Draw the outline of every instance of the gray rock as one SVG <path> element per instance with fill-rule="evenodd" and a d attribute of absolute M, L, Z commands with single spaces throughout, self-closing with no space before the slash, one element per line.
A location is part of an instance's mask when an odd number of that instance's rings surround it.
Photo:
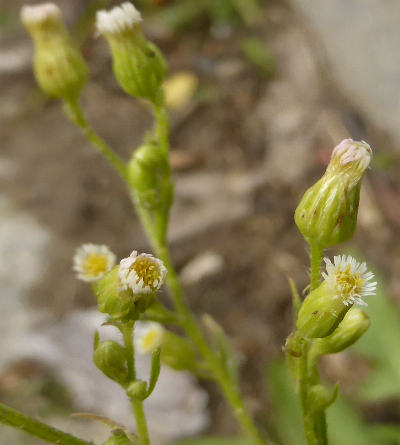
<path fill-rule="evenodd" d="M 304 15 L 322 44 L 329 64 L 329 70 L 335 80 L 350 101 L 373 123 L 391 134 L 398 143 L 400 139 L 400 128 L 399 124 L 400 112 L 400 53 L 398 49 L 400 45 L 400 3 L 396 0 L 291 0 L 292 4 L 296 6 Z"/>

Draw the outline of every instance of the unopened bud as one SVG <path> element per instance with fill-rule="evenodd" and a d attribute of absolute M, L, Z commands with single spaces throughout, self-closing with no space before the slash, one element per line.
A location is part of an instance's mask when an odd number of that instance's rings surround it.
<path fill-rule="evenodd" d="M 164 151 L 155 143 L 151 142 L 147 142 L 135 151 L 129 164 L 128 169 L 129 181 L 139 205 L 147 209 L 153 209 L 163 207 L 167 212 L 172 202 L 173 188 L 170 176 L 170 170 L 168 158 Z"/>
<path fill-rule="evenodd" d="M 311 244 L 319 246 L 323 249 L 344 242 L 353 236 L 356 227 L 362 177 L 370 162 L 372 155 L 371 147 L 365 142 L 357 142 L 347 138 L 339 144 L 333 151 L 330 162 L 324 175 L 319 181 L 306 191 L 295 213 L 295 222 L 305 239 Z"/>
<path fill-rule="evenodd" d="M 123 90 L 130 95 L 156 102 L 160 94 L 160 87 L 166 73 L 166 63 L 159 49 L 153 44 L 147 41 L 142 32 L 140 25 L 142 18 L 140 14 L 131 3 L 126 2 L 108 11 L 102 10 L 97 13 L 97 29 L 107 39 L 112 55 L 114 75 Z"/>
<path fill-rule="evenodd" d="M 127 389 L 127 394 L 130 398 L 134 398 L 140 400 L 144 400 L 146 396 L 147 390 L 147 386 L 146 382 L 139 380 L 136 381 L 131 383 L 130 383 Z"/>
<path fill-rule="evenodd" d="M 75 47 L 62 21 L 62 17 L 60 9 L 54 3 L 44 3 L 33 6 L 24 6 L 21 11 L 21 20 L 31 35 L 35 43 L 34 66 L 34 70 L 37 81 L 42 90 L 50 96 L 61 98 L 68 100 L 74 100 L 79 96 L 80 92 L 88 77 L 88 71 L 87 66 L 79 51 Z"/>
<path fill-rule="evenodd" d="M 336 386 L 332 389 L 329 389 L 319 384 L 312 386 L 309 390 L 307 396 L 307 404 L 310 410 L 316 412 L 323 411 L 331 405 L 336 400 L 338 393 L 338 386 Z"/>
<path fill-rule="evenodd" d="M 360 309 L 354 307 L 348 311 L 344 318 L 332 334 L 324 338 L 316 340 L 313 344 L 312 348 L 313 354 L 319 355 L 322 354 L 329 354 L 341 352 L 355 343 L 367 330 L 369 328 L 370 322 L 368 315 Z"/>
<path fill-rule="evenodd" d="M 161 350 L 161 359 L 162 363 L 176 370 L 195 370 L 197 366 L 196 356 L 194 348 L 190 341 L 175 334 L 169 331 L 165 331 L 163 335 L 163 340 Z"/>
<path fill-rule="evenodd" d="M 93 359 L 98 369 L 100 369 L 106 376 L 122 385 L 126 384 L 128 376 L 125 349 L 115 341 L 107 340 L 98 344 L 94 352 Z"/>
<path fill-rule="evenodd" d="M 128 291 L 121 288 L 121 283 L 118 275 L 119 271 L 119 266 L 115 266 L 110 272 L 106 273 L 103 277 L 93 284 L 93 289 L 98 301 L 98 309 L 100 312 L 108 314 L 113 319 L 136 319 L 136 304 L 138 296 Z"/>

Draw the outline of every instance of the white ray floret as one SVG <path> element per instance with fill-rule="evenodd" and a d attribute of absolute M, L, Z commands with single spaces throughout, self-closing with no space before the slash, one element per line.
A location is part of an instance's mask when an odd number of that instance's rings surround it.
<path fill-rule="evenodd" d="M 134 7 L 132 3 L 126 2 L 118 6 L 117 6 L 108 11 L 104 10 L 98 11 L 96 17 L 96 24 L 98 31 L 102 34 L 117 34 L 133 28 L 134 26 L 142 21 L 142 17 L 139 11 Z"/>
<path fill-rule="evenodd" d="M 361 170 L 365 170 L 369 166 L 372 156 L 372 150 L 369 144 L 364 141 L 359 142 L 353 140 L 349 138 L 344 140 L 339 144 L 335 147 L 332 153 L 332 158 L 338 157 L 339 163 L 343 166 L 352 163 L 356 162 Z"/>
<path fill-rule="evenodd" d="M 98 280 L 104 276 L 109 271 L 113 268 L 116 263 L 116 256 L 107 246 L 88 243 L 78 248 L 73 259 L 73 268 L 76 273 L 78 278 L 87 282 L 93 282 Z"/>
<path fill-rule="evenodd" d="M 361 263 L 357 262 L 352 256 L 340 255 L 334 257 L 333 264 L 329 258 L 323 258 L 326 265 L 326 274 L 324 271 L 322 275 L 329 288 L 335 292 L 338 298 L 342 298 L 345 305 L 357 304 L 360 305 L 367 305 L 362 298 L 376 294 L 377 282 L 370 282 L 374 277 L 373 273 L 367 270 L 366 262 Z"/>
<path fill-rule="evenodd" d="M 27 5 L 23 6 L 21 10 L 21 18 L 22 22 L 26 25 L 37 25 L 44 22 L 49 19 L 55 19 L 60 20 L 62 15 L 61 11 L 57 5 L 49 2 L 31 6 Z"/>
<path fill-rule="evenodd" d="M 121 290 L 131 289 L 134 294 L 146 294 L 151 293 L 159 289 L 164 281 L 167 271 L 162 261 L 150 254 L 143 253 L 139 255 L 137 251 L 133 251 L 129 257 L 121 260 L 119 268 L 119 277 L 121 285 Z"/>
<path fill-rule="evenodd" d="M 164 327 L 160 324 L 156 322 L 142 322 L 140 321 L 135 323 L 135 330 L 134 335 L 135 349 L 141 354 L 151 354 L 158 348 L 162 345 L 164 331 L 165 331 Z"/>

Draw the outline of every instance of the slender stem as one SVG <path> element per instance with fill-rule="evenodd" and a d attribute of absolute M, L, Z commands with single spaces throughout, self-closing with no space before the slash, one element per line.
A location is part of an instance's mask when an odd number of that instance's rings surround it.
<path fill-rule="evenodd" d="M 320 282 L 321 266 L 322 256 L 323 250 L 319 245 L 311 243 L 311 282 L 310 289 L 311 291 L 317 288 Z"/>
<path fill-rule="evenodd" d="M 127 360 L 128 374 L 128 381 L 130 382 L 135 380 L 136 378 L 135 364 L 134 355 L 133 332 L 134 326 L 134 322 L 127 322 L 121 327 L 121 331 L 123 336 Z"/>
<path fill-rule="evenodd" d="M 128 181 L 128 175 L 126 166 L 120 158 L 99 135 L 95 132 L 86 119 L 80 106 L 78 100 L 75 101 L 69 101 L 65 102 L 64 107 L 65 113 L 70 120 L 77 126 L 78 126 L 84 135 L 93 145 L 110 163 L 115 169 L 126 184 Z"/>
<path fill-rule="evenodd" d="M 127 359 L 128 373 L 128 378 L 129 382 L 135 381 L 136 377 L 134 349 L 133 336 L 134 322 L 127 322 L 121 329 L 123 337 Z M 146 420 L 142 400 L 134 397 L 130 397 L 131 404 L 136 423 L 139 440 L 139 445 L 149 445 L 150 443 Z"/>
<path fill-rule="evenodd" d="M 310 361 L 310 341 L 303 338 L 301 357 L 298 358 L 299 361 L 297 369 L 298 374 L 297 378 L 298 384 L 298 391 L 302 409 L 304 431 L 307 442 L 308 445 L 327 445 L 327 435 L 326 420 L 324 411 L 315 411 L 314 407 L 309 405 L 308 394 L 311 386 L 319 382 L 319 377 L 315 359 Z"/>
<path fill-rule="evenodd" d="M 150 442 L 145 415 L 143 407 L 143 402 L 138 399 L 132 398 L 131 403 L 133 411 L 136 421 L 137 429 L 139 440 L 139 445 L 149 445 Z"/>
<path fill-rule="evenodd" d="M 33 436 L 45 441 L 62 445 L 93 445 L 93 443 L 77 438 L 72 435 L 59 430 L 37 420 L 27 416 L 5 405 L 0 403 L 0 422 L 23 431 Z"/>

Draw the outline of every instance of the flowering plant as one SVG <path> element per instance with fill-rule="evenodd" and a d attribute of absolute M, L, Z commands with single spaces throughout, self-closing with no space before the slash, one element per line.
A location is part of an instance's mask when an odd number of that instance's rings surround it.
<path fill-rule="evenodd" d="M 79 101 L 80 93 L 88 77 L 88 68 L 79 51 L 75 48 L 63 23 L 61 12 L 53 3 L 23 7 L 21 17 L 35 43 L 34 69 L 38 83 L 44 92 L 63 101 L 66 115 L 113 167 L 124 183 L 153 249 L 154 255 L 134 251 L 117 265 L 116 255 L 104 245 L 85 244 L 77 249 L 72 265 L 78 278 L 90 284 L 98 303 L 98 310 L 108 316 L 107 324 L 115 327 L 122 335 L 123 344 L 111 340 L 101 341 L 99 332 L 95 332 L 93 356 L 94 363 L 106 376 L 119 384 L 130 401 L 136 422 L 136 434 L 124 429 L 115 429 L 106 444 L 133 444 L 146 445 L 150 443 L 143 403 L 151 394 L 158 380 L 161 363 L 179 370 L 188 370 L 199 377 L 213 380 L 220 388 L 242 429 L 252 444 L 273 444 L 266 431 L 256 424 L 244 402 L 240 391 L 238 361 L 227 337 L 218 323 L 209 316 L 204 316 L 201 322 L 194 316 L 186 302 L 170 254 L 167 241 L 169 214 L 174 194 L 169 161 L 169 124 L 162 87 L 167 68 L 161 51 L 144 36 L 140 25 L 143 18 L 131 3 L 127 2 L 108 11 L 98 11 L 97 28 L 109 43 L 115 78 L 123 90 L 132 97 L 146 100 L 154 110 L 155 126 L 126 163 L 97 134 L 87 121 Z M 331 390 L 321 385 L 317 365 L 321 355 L 339 352 L 353 344 L 369 327 L 369 318 L 357 305 L 365 305 L 364 298 L 374 294 L 377 285 L 366 265 L 349 256 L 335 256 L 333 262 L 325 257 L 326 271 L 321 273 L 322 254 L 324 250 L 349 239 L 356 228 L 361 182 L 372 156 L 372 150 L 367 143 L 346 139 L 335 148 L 324 176 L 306 192 L 295 212 L 295 222 L 311 249 L 311 281 L 308 293 L 303 302 L 292 282 L 293 303 L 296 316 L 295 329 L 286 342 L 285 349 L 289 369 L 302 406 L 305 436 L 309 445 L 327 445 L 325 411 L 335 400 L 338 389 Z M 68 445 L 89 445 L 87 441 L 55 429 L 0 404 L 0 421 L 50 442 Z M 151 370 L 147 381 L 138 379 L 135 367 L 135 352 L 152 355 Z M 169 309 L 158 301 L 157 294 L 164 282 L 169 290 L 173 309 Z"/>

